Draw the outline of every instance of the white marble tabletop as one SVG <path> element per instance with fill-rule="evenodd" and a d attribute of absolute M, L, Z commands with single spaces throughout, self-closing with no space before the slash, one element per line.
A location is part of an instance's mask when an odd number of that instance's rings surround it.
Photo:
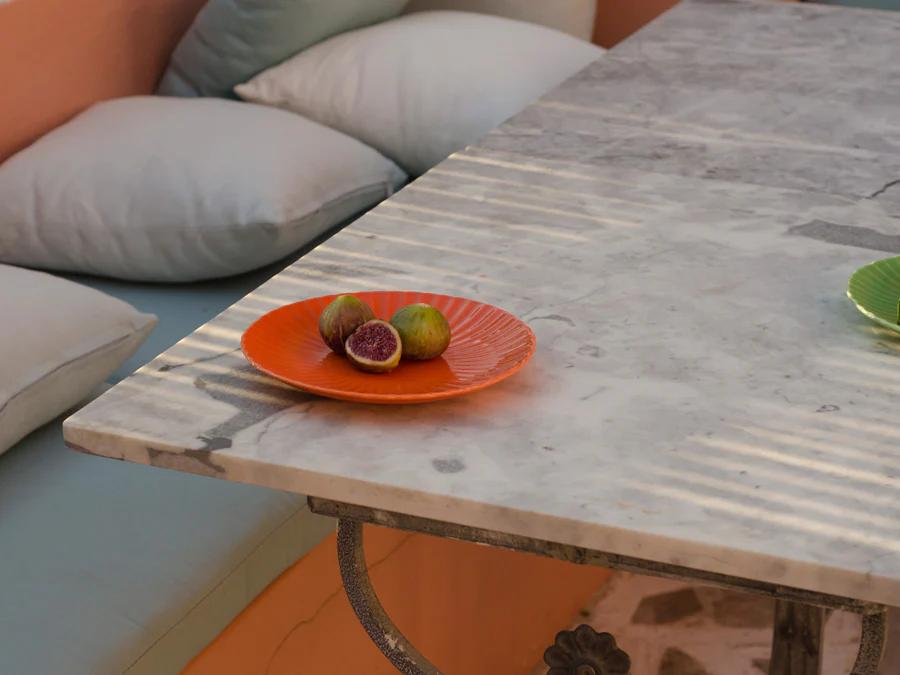
<path fill-rule="evenodd" d="M 843 295 L 854 268 L 900 249 L 900 14 L 796 4 L 693 0 L 679 6 L 477 144 L 441 164 L 69 419 L 64 428 L 69 444 L 95 454 L 457 523 L 900 606 L 900 339 L 863 319 Z M 500 305 L 526 320 L 539 338 L 536 357 L 518 376 L 480 394 L 436 404 L 401 407 L 355 405 L 305 395 L 252 370 L 238 349 L 241 332 L 262 313 L 297 299 L 326 293 L 385 288 L 426 290 L 464 295 Z"/>

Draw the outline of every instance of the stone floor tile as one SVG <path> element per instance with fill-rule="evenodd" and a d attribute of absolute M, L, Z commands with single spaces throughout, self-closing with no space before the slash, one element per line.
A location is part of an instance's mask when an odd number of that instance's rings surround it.
<path fill-rule="evenodd" d="M 662 655 L 658 672 L 658 675 L 710 675 L 706 669 L 693 657 L 677 648 L 669 647 Z"/>
<path fill-rule="evenodd" d="M 679 590 L 647 596 L 641 600 L 632 617 L 632 623 L 657 625 L 672 623 L 701 612 L 703 608 L 697 595 L 693 588 L 684 588 Z"/>

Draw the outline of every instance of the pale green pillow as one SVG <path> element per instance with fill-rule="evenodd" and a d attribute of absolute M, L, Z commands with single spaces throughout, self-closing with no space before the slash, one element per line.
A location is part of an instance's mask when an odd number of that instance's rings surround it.
<path fill-rule="evenodd" d="M 159 94 L 173 96 L 233 96 L 232 88 L 268 68 L 312 45 L 334 35 L 385 20 L 399 14 L 409 0 L 209 0 L 176 48 L 158 89 Z"/>

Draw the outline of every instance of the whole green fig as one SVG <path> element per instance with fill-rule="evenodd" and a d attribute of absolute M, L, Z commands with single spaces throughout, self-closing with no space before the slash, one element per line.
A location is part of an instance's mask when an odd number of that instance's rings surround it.
<path fill-rule="evenodd" d="M 435 358 L 443 353 L 449 345 L 451 338 L 451 331 L 448 321 L 439 310 L 425 303 L 418 303 L 403 307 L 394 314 L 390 322 L 399 334 L 402 342 L 402 352 L 403 358 L 415 360 L 425 360 Z"/>
<path fill-rule="evenodd" d="M 375 318 L 373 310 L 364 302 L 352 295 L 339 295 L 323 311 L 319 318 L 319 332 L 326 345 L 334 352 L 342 355 L 346 353 L 345 347 L 346 341 L 352 333 L 365 323 Z"/>

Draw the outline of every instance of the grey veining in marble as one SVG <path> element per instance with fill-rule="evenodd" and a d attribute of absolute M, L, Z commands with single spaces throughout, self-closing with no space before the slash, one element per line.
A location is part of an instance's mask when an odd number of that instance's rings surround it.
<path fill-rule="evenodd" d="M 900 358 L 900 339 L 866 322 L 843 295 L 853 269 L 900 247 L 900 14 L 774 3 L 695 0 L 686 2 L 475 145 L 440 165 L 66 421 L 68 442 L 97 454 L 831 593 L 900 605 Z M 356 405 L 307 396 L 252 370 L 238 351 L 240 334 L 260 313 L 303 297 L 371 288 L 413 288 L 470 296 L 502 306 L 528 321 L 538 337 L 534 362 L 512 379 L 475 396 L 426 406 L 388 407 Z"/>

